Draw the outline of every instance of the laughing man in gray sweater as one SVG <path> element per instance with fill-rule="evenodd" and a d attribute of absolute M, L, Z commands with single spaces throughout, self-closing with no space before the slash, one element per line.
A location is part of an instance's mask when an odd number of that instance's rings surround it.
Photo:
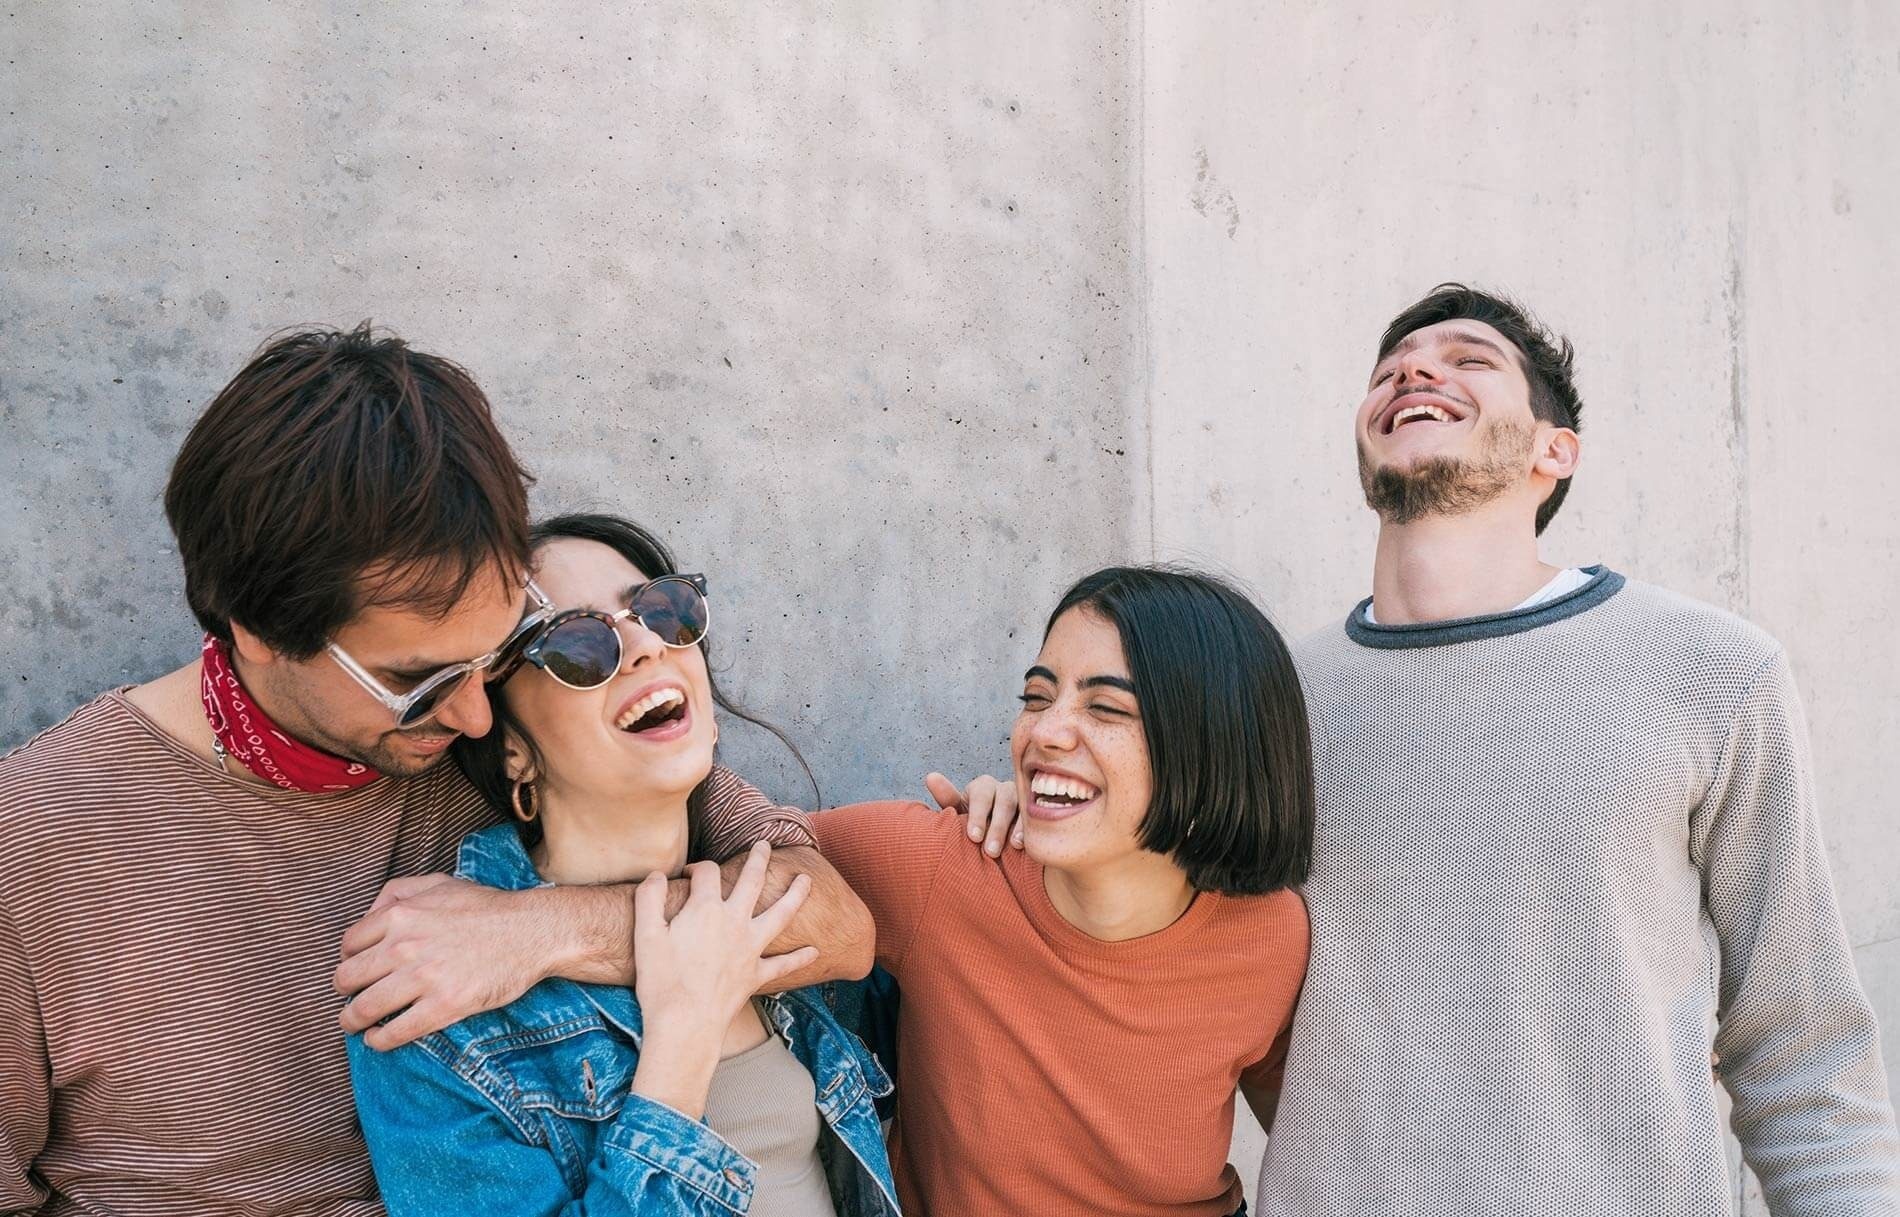
<path fill-rule="evenodd" d="M 1777 1217 L 1900 1214 L 1900 1154 L 1872 1013 L 1857 979 L 1817 825 L 1805 727 L 1785 653 L 1769 636 L 1733 616 L 1599 567 L 1560 570 L 1541 563 L 1536 539 L 1564 496 L 1580 452 L 1570 350 L 1508 301 L 1449 284 L 1408 309 L 1387 329 L 1356 426 L 1362 481 L 1381 522 L 1371 598 L 1300 648 L 1318 755 L 1319 821 L 1309 888 L 1313 952 L 1258 1197 L 1271 1217 L 1506 1214 L 1698 1217 L 1731 1212 L 1716 1085 L 1733 1097 L 1732 1125 Z"/>

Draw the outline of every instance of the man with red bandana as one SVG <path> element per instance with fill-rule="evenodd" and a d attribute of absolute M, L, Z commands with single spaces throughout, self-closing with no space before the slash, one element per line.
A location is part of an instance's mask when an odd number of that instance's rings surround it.
<path fill-rule="evenodd" d="M 164 498 L 204 640 L 200 659 L 144 685 L 107 692 L 0 761 L 0 1214 L 381 1214 L 381 1205 L 354 1113 L 341 1022 L 384 1049 L 513 999 L 546 975 L 627 984 L 626 888 L 571 888 L 502 893 L 444 879 L 461 837 L 499 815 L 446 760 L 450 741 L 491 728 L 481 676 L 524 623 L 528 548 L 527 481 L 474 382 L 462 368 L 367 329 L 295 333 L 269 343 L 211 403 L 183 443 Z M 716 771 L 707 791 L 707 853 L 727 857 L 764 838 L 779 846 L 768 901 L 803 871 L 813 891 L 778 949 L 817 944 L 820 962 L 781 981 L 788 988 L 869 968 L 869 918 L 815 850 L 802 814 L 774 807 L 733 775 Z"/>

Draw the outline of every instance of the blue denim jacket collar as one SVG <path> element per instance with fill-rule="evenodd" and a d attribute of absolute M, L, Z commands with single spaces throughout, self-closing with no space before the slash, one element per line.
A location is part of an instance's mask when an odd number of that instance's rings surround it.
<path fill-rule="evenodd" d="M 469 834 L 460 842 L 455 873 L 457 877 L 491 888 L 515 891 L 550 885 L 538 873 L 513 823 L 502 823 Z"/>

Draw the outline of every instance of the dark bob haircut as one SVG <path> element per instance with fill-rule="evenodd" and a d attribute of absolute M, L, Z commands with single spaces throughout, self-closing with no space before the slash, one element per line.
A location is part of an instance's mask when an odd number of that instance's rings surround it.
<path fill-rule="evenodd" d="M 1569 340 L 1544 328 L 1523 306 L 1506 297 L 1452 282 L 1441 284 L 1395 317 L 1383 333 L 1376 361 L 1383 361 L 1408 334 L 1450 320 L 1473 320 L 1493 327 L 1515 347 L 1529 386 L 1529 401 L 1534 418 L 1553 425 L 1579 432 L 1582 403 L 1573 377 L 1574 349 Z M 1535 514 L 1535 530 L 1541 535 L 1566 498 L 1571 478 L 1560 479 Z"/>
<path fill-rule="evenodd" d="M 541 772 L 546 764 L 531 734 L 508 705 L 504 684 L 490 684 L 486 687 L 495 724 L 483 737 L 457 736 L 450 752 L 467 778 L 498 812 L 510 814 L 512 785 L 506 771 L 506 741 L 510 732 L 523 743 L 532 771 Z M 630 520 L 606 514 L 574 513 L 551 518 L 534 526 L 529 535 L 529 552 L 562 538 L 592 541 L 612 549 L 650 579 L 681 573 L 673 553 L 656 535 Z M 732 702 L 720 690 L 713 676 L 708 636 L 697 644 L 708 663 L 708 680 L 714 702 L 723 712 L 763 729 L 779 740 L 791 753 L 812 786 L 813 806 L 819 805 L 819 788 L 804 757 L 783 730 Z M 694 790 L 688 800 L 689 832 L 688 861 L 702 860 L 702 813 L 711 776 Z M 531 846 L 541 835 L 538 821 L 516 825 Z"/>
<path fill-rule="evenodd" d="M 163 501 L 184 565 L 187 600 L 204 631 L 229 642 L 234 621 L 292 659 L 308 659 L 363 608 L 380 604 L 446 615 L 477 580 L 497 571 L 512 577 L 525 568 L 528 552 L 527 476 L 496 426 L 488 402 L 469 374 L 451 361 L 419 352 L 364 323 L 353 330 L 301 330 L 270 339 L 195 421 L 174 463 Z"/>
<path fill-rule="evenodd" d="M 1293 661 L 1278 631 L 1249 597 L 1219 578 L 1178 567 L 1111 567 L 1086 576 L 1067 591 L 1051 615 L 1044 635 L 1065 612 L 1082 608 L 1113 624 L 1118 632 L 1140 710 L 1152 774 L 1152 800 L 1140 827 L 1140 845 L 1175 860 L 1196 890 L 1255 895 L 1304 883 L 1310 869 L 1315 801 L 1312 756 L 1305 701 Z"/>

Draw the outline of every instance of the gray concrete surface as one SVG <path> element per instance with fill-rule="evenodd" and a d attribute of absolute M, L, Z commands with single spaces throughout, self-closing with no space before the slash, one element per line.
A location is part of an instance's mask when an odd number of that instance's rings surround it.
<path fill-rule="evenodd" d="M 1374 521 L 1359 499 L 1349 428 L 1386 321 L 1439 280 L 1455 278 L 1514 291 L 1578 343 L 1585 460 L 1544 547 L 1553 561 L 1600 562 L 1743 613 L 1789 647 L 1810 716 L 1824 821 L 1846 921 L 1884 1022 L 1890 1079 L 1898 1063 L 1900 889 L 1889 755 L 1900 742 L 1899 655 L 1890 609 L 1900 590 L 1900 526 L 1891 508 L 1892 297 L 1900 285 L 1900 135 L 1900 10 L 1891 5 L 1705 0 L 1661 7 L 1627 0 L 1593 7 L 1352 0 L 1343 3 L 1144 6 L 1143 201 L 1156 547 L 1164 554 L 1200 557 L 1241 573 L 1294 631 L 1326 624 L 1368 591 Z M 1258 1130 L 1243 1129 L 1239 1153 L 1258 1155 Z"/>
<path fill-rule="evenodd" d="M 1579 343 L 1586 461 L 1547 545 L 1554 560 L 1601 561 L 1747 614 L 1789 645 L 1810 709 L 1826 827 L 1861 964 L 1900 1060 L 1900 900 L 1886 758 L 1900 743 L 1890 605 L 1900 591 L 1900 527 L 1889 507 L 1890 298 L 1900 283 L 1900 9 L 1846 0 L 1570 7 L 1380 3 L 941 5 L 665 3 L 619 12 L 425 4 L 355 8 L 297 3 L 20 5 L 0 15 L 0 475 L 11 504 L 0 525 L 0 747 L 20 741 L 102 687 L 149 677 L 189 657 L 193 639 L 156 497 L 182 429 L 268 330 L 293 322 L 377 319 L 472 366 L 541 479 L 538 507 L 616 507 L 656 525 L 715 580 L 730 686 L 800 739 L 831 800 L 908 791 L 926 766 L 966 772 L 1002 764 L 1011 688 L 1055 589 L 1111 557 L 1191 556 L 1240 573 L 1293 631 L 1324 624 L 1367 590 L 1373 529 L 1353 481 L 1348 420 L 1387 317 L 1440 278 L 1515 290 Z M 730 757 L 781 795 L 799 796 L 795 774 L 765 742 L 729 731 Z M 1243 1114 L 1235 1158 L 1250 1183 L 1260 1141 Z"/>

